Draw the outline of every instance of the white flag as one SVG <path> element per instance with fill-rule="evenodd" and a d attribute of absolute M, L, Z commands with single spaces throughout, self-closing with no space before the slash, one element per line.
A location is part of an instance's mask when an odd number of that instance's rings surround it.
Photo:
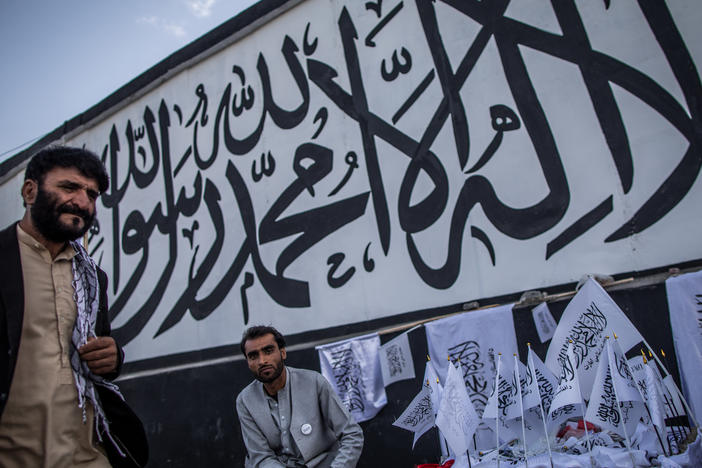
<path fill-rule="evenodd" d="M 645 363 L 643 355 L 639 354 L 633 357 L 628 359 L 629 371 L 630 369 L 634 382 L 635 382 L 644 401 L 648 402 L 648 388 L 646 380 L 646 373 L 645 368 L 648 366 Z"/>
<path fill-rule="evenodd" d="M 544 437 L 548 439 L 548 433 L 546 422 L 549 407 L 558 383 L 556 378 L 529 346 L 527 358 L 527 366 L 521 365 L 520 370 L 522 376 L 521 385 L 525 416 L 524 420 L 527 431 L 527 442 L 532 446 L 536 443 L 543 445 L 541 441 Z"/>
<path fill-rule="evenodd" d="M 492 390 L 495 374 L 495 365 L 492 350 L 501 350 L 504 354 L 518 352 L 512 312 L 512 304 L 488 309 L 469 312 L 438 320 L 425 324 L 429 353 L 436 370 L 442 382 L 445 380 L 448 367 L 447 355 L 451 357 L 451 361 L 459 365 L 469 395 L 477 413 L 481 415 Z"/>
<path fill-rule="evenodd" d="M 560 361 L 564 358 L 569 342 L 573 341 L 573 348 L 576 359 L 575 366 L 578 372 L 584 398 L 589 399 L 600 355 L 604 350 L 605 336 L 614 336 L 615 332 L 619 336 L 620 344 L 625 351 L 641 342 L 643 338 L 619 307 L 596 281 L 590 278 L 568 304 L 561 318 L 548 350 L 545 363 L 557 375 L 560 371 Z"/>
<path fill-rule="evenodd" d="M 322 373 L 332 385 L 341 400 L 358 423 L 372 418 L 388 403 L 382 379 L 379 356 L 380 340 L 378 335 L 375 333 L 317 347 Z"/>
<path fill-rule="evenodd" d="M 613 381 L 616 387 L 618 398 L 622 401 L 642 402 L 642 398 L 639 390 L 631 372 L 626 358 L 620 347 L 617 338 L 613 342 L 610 339 L 607 344 L 607 350 L 609 354 L 610 365 L 612 368 L 612 375 Z"/>
<path fill-rule="evenodd" d="M 640 393 L 629 369 L 626 359 L 620 351 L 616 341 L 608 340 L 606 344 L 606 352 L 601 355 L 599 365 L 586 416 L 587 420 L 622 436 L 633 435 L 637 425 L 645 410 Z"/>
<path fill-rule="evenodd" d="M 447 370 L 447 375 L 442 397 L 435 423 L 455 454 L 465 453 L 468 449 L 470 439 L 479 425 L 479 418 L 468 395 L 465 384 L 461 375 L 454 365 L 450 364 Z"/>
<path fill-rule="evenodd" d="M 435 415 L 438 410 L 439 406 L 442 396 L 443 392 L 443 388 L 439 381 L 438 376 L 431 361 L 427 361 L 425 368 L 424 378 L 423 383 L 429 385 L 432 390 L 431 397 L 432 395 L 432 401 L 435 413 Z"/>
<path fill-rule="evenodd" d="M 414 448 L 417 440 L 432 427 L 434 426 L 436 410 L 432 402 L 432 388 L 424 384 L 420 391 L 410 403 L 406 409 L 396 420 L 393 425 L 414 433 L 412 448 Z"/>
<path fill-rule="evenodd" d="M 675 349 L 679 366 L 683 393 L 697 420 L 702 420 L 702 360 L 702 270 L 666 279 L 666 284 L 669 312 L 674 341 Z"/>
<path fill-rule="evenodd" d="M 612 376 L 612 369 L 610 365 L 609 353 L 605 352 L 600 357 L 595 380 L 585 418 L 588 422 L 592 422 L 604 430 L 614 432 L 625 438 L 623 427 L 622 414 L 619 403 L 616 397 Z"/>
<path fill-rule="evenodd" d="M 540 397 L 538 385 L 536 377 L 531 365 L 529 365 L 529 357 L 532 353 L 530 346 L 529 349 L 527 359 L 528 366 L 524 366 L 520 361 L 520 373 L 521 379 L 520 383 L 522 396 L 522 403 L 525 410 L 538 406 L 541 400 Z"/>
<path fill-rule="evenodd" d="M 663 384 L 657 371 L 652 368 L 650 362 L 644 365 L 646 392 L 646 397 L 653 424 L 658 428 L 661 434 L 666 435 L 667 431 L 665 423 L 665 417 L 666 413 L 664 399 L 664 391 Z"/>
<path fill-rule="evenodd" d="M 576 360 L 573 351 L 573 347 L 570 343 L 561 361 L 560 377 L 559 382 L 549 409 L 549 422 L 553 425 L 559 424 L 570 417 L 580 415 L 584 413 L 584 407 L 578 375 L 576 369 Z"/>
<path fill-rule="evenodd" d="M 493 391 L 487 402 L 482 418 L 493 420 L 499 418 L 502 420 L 509 420 L 519 418 L 521 414 L 518 398 L 518 390 L 514 372 L 514 366 L 509 359 L 503 359 L 501 362 L 497 388 L 493 387 Z"/>
<path fill-rule="evenodd" d="M 380 347 L 380 363 L 384 385 L 387 386 L 395 382 L 415 378 L 414 364 L 408 339 L 408 335 L 406 331 Z"/>
<path fill-rule="evenodd" d="M 527 369 L 531 375 L 535 376 L 534 384 L 537 385 L 536 392 L 529 391 L 529 395 L 524 400 L 525 408 L 531 408 L 538 405 L 539 401 L 533 398 L 540 398 L 544 412 L 548 413 L 553 397 L 558 386 L 558 379 L 546 366 L 536 353 L 535 354 L 530 346 L 527 358 Z"/>
<path fill-rule="evenodd" d="M 537 330 L 541 343 L 544 343 L 553 337 L 555 331 L 557 326 L 548 306 L 547 303 L 543 302 L 532 309 L 532 313 L 534 324 Z"/>

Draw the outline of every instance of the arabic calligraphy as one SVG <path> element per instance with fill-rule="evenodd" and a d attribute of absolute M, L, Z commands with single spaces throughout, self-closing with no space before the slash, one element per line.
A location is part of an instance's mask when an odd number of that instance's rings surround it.
<path fill-rule="evenodd" d="M 542 252 L 546 263 L 614 213 L 614 195 L 600 199 L 562 228 L 571 200 L 570 178 L 547 112 L 542 105 L 523 51 L 525 47 L 578 68 L 621 186 L 610 189 L 627 194 L 635 185 L 632 146 L 612 84 L 628 92 L 676 130 L 689 145 L 670 175 L 601 242 L 609 243 L 641 233 L 666 216 L 684 199 L 702 168 L 701 84 L 691 57 L 664 2 L 642 2 L 639 6 L 679 85 L 686 102 L 680 103 L 650 75 L 591 46 L 578 9 L 571 1 L 551 4 L 562 33 L 556 34 L 507 16 L 508 1 L 419 0 L 394 2 L 339 2 L 333 33 L 311 21 L 271 35 L 277 49 L 262 48 L 253 61 L 238 57 L 222 64 L 224 79 L 195 78 L 188 93 L 163 95 L 138 102 L 139 112 L 101 126 L 102 155 L 113 185 L 102 197 L 101 228 L 91 233 L 92 254 L 109 270 L 112 288 L 111 320 L 120 319 L 113 334 L 126 345 L 152 324 L 154 339 L 189 318 L 202 322 L 225 303 L 236 301 L 238 318 L 244 326 L 262 311 L 252 298 L 264 295 L 284 309 L 314 308 L 317 296 L 310 284 L 311 276 L 324 278 L 328 289 L 354 288 L 376 274 L 393 249 L 400 251 L 424 286 L 441 291 L 456 285 L 467 257 L 483 249 L 493 267 L 504 259 L 498 239 L 526 241 L 543 235 Z M 535 200 L 509 204 L 492 179 L 490 169 L 510 154 L 504 148 L 519 138 L 528 138 L 540 179 L 527 181 L 538 195 Z M 478 115 L 465 103 L 479 62 L 492 53 L 501 66 L 509 95 L 490 97 L 489 115 Z M 440 20 L 438 8 L 447 8 L 475 24 L 478 31 L 450 50 L 443 39 L 451 33 Z M 306 276 L 295 269 L 296 262 L 320 254 L 319 273 Z M 375 230 L 367 237 L 350 240 L 341 233 L 369 221 Z M 382 102 L 375 97 L 380 86 L 397 86 L 402 99 Z M 486 145 L 472 135 L 472 127 L 492 128 Z M 482 400 L 485 382 L 466 382 Z M 396 29 L 417 31 L 412 41 L 397 36 Z M 337 44 L 341 55 L 332 61 L 325 49 Z M 437 226 L 446 226 L 428 242 L 425 234 Z M 357 255 L 355 242 L 366 252 Z"/>

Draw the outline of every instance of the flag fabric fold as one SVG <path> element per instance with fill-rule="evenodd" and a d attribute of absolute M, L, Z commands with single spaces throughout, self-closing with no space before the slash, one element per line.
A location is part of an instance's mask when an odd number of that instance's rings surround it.
<path fill-rule="evenodd" d="M 698 271 L 666 279 L 666 288 L 669 312 L 675 348 L 680 371 L 681 386 L 685 397 L 697 421 L 702 420 L 702 391 L 698 390 L 702 387 L 702 271 Z"/>
<path fill-rule="evenodd" d="M 626 352 L 644 339 L 619 307 L 594 279 L 589 278 L 567 306 L 558 324 L 547 353 L 545 364 L 555 375 L 560 372 L 560 362 L 564 357 L 570 341 L 573 341 L 573 351 L 576 358 L 575 365 L 582 388 L 584 398 L 589 399 L 600 357 L 604 349 L 606 336 L 614 336 L 615 332 L 619 336 L 620 344 Z"/>
<path fill-rule="evenodd" d="M 661 434 L 667 435 L 667 431 L 665 423 L 665 415 L 666 413 L 664 399 L 664 387 L 657 370 L 654 370 L 650 362 L 645 364 L 645 375 L 644 379 L 646 390 L 645 396 L 648 406 L 652 423 L 657 427 Z"/>
<path fill-rule="evenodd" d="M 524 401 L 525 409 L 534 407 L 538 405 L 540 399 L 544 412 L 548 412 L 556 390 L 558 386 L 558 378 L 546 366 L 536 353 L 529 347 L 527 359 L 527 368 L 529 374 L 533 376 L 533 380 L 527 386 L 529 389 Z"/>
<path fill-rule="evenodd" d="M 544 343 L 552 338 L 557 327 L 557 325 L 546 302 L 542 302 L 532 309 L 532 317 L 541 343 Z"/>
<path fill-rule="evenodd" d="M 408 338 L 408 331 L 399 335 L 381 346 L 379 355 L 381 369 L 384 385 L 387 386 L 398 381 L 411 379 L 415 379 L 414 364 Z"/>
<path fill-rule="evenodd" d="M 423 383 L 428 385 L 432 390 L 431 394 L 433 406 L 435 414 L 438 410 L 441 399 L 443 392 L 443 387 L 440 383 L 438 376 L 431 361 L 427 361 L 425 368 Z"/>
<path fill-rule="evenodd" d="M 468 450 L 470 439 L 479 425 L 479 418 L 469 396 L 461 373 L 451 362 L 447 368 L 447 374 L 442 396 L 435 422 L 454 454 L 463 454 Z"/>
<path fill-rule="evenodd" d="M 432 388 L 427 385 L 423 385 L 420 391 L 414 398 L 402 414 L 397 419 L 392 425 L 413 432 L 414 436 L 412 447 L 413 449 L 417 440 L 425 433 L 434 426 L 436 410 L 433 403 Z"/>
<path fill-rule="evenodd" d="M 482 417 L 484 419 L 494 420 L 498 418 L 501 420 L 508 420 L 515 419 L 521 416 L 520 405 L 519 407 L 517 382 L 514 373 L 514 366 L 510 359 L 503 359 L 501 362 L 499 377 L 496 379 L 497 385 L 496 389 L 493 385 L 493 390 L 485 407 Z"/>
<path fill-rule="evenodd" d="M 428 348 L 432 363 L 441 381 L 446 380 L 448 365 L 447 356 L 451 356 L 451 361 L 459 365 L 459 369 L 471 400 L 477 412 L 481 415 L 492 390 L 495 374 L 495 367 L 493 349 L 510 354 L 518 352 L 512 312 L 513 303 L 503 306 L 464 313 L 425 324 Z"/>
<path fill-rule="evenodd" d="M 371 334 L 317 347 L 320 362 L 321 372 L 330 383 L 341 400 L 357 422 L 365 421 L 373 418 L 387 403 L 387 399 L 381 373 L 379 356 L 380 340 L 377 333 Z"/>
<path fill-rule="evenodd" d="M 580 383 L 576 369 L 576 359 L 573 352 L 573 346 L 571 342 L 567 348 L 565 354 L 561 360 L 561 365 L 559 382 L 549 409 L 549 422 L 552 427 L 558 425 L 569 418 L 584 414 L 584 404 L 580 387 Z"/>

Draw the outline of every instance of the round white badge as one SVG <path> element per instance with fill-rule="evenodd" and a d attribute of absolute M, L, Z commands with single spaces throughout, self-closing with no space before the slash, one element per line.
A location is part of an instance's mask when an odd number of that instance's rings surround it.
<path fill-rule="evenodd" d="M 307 435 L 311 434 L 312 430 L 312 426 L 310 424 L 306 423 L 301 426 L 301 431 L 303 435 Z"/>

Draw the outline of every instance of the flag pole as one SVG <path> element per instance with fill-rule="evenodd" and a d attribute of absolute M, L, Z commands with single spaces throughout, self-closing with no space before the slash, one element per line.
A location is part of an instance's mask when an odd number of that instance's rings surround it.
<path fill-rule="evenodd" d="M 521 381 L 519 371 L 519 361 L 515 352 L 514 355 L 514 373 L 516 376 L 516 384 L 518 391 L 518 397 L 520 405 L 521 415 L 522 419 L 521 422 L 523 438 L 524 449 L 525 463 L 526 468 L 529 467 L 527 451 L 527 445 L 525 427 L 525 419 L 522 396 L 521 385 Z"/>
<path fill-rule="evenodd" d="M 644 406 L 651 422 L 651 424 L 655 432 L 660 445 L 662 449 L 664 455 L 667 457 L 672 455 L 672 450 L 670 455 L 667 454 L 659 432 L 657 427 L 653 420 L 652 414 L 646 401 L 640 389 L 637 384 L 637 388 L 638 388 L 644 402 Z M 644 365 L 648 367 L 648 361 L 643 351 L 642 354 Z M 631 369 L 628 370 L 631 372 Z M 628 360 L 627 365 L 628 367 Z M 616 340 L 616 334 L 615 337 Z"/>
<path fill-rule="evenodd" d="M 631 443 L 623 416 L 622 403 L 618 395 L 616 380 L 614 377 L 613 372 L 617 371 L 617 362 L 609 340 L 610 336 L 606 336 L 606 347 L 607 345 L 609 371 L 612 375 L 612 384 L 617 404 L 617 408 L 619 412 L 626 443 L 628 452 L 632 462 L 632 468 L 636 467 L 635 459 L 631 450 Z M 611 367 L 614 362 L 614 369 Z M 585 426 L 587 426 L 587 422 L 585 422 Z"/>
<path fill-rule="evenodd" d="M 469 448 L 469 442 L 466 446 L 466 456 L 467 454 L 469 468 L 472 468 L 472 463 Z M 475 449 L 475 430 L 473 434 L 474 447 Z M 450 362 L 450 355 L 449 357 L 449 364 Z"/>
<path fill-rule="evenodd" d="M 585 405 L 583 404 L 583 400 L 581 388 L 579 380 L 578 368 L 577 363 L 573 362 L 574 375 L 574 379 L 577 387 L 577 391 L 581 402 L 580 404 L 581 408 L 583 425 L 585 430 L 586 444 L 588 449 L 589 457 L 591 462 L 591 466 L 595 467 L 595 462 L 592 453 L 592 448 L 590 442 L 589 434 L 587 426 L 587 422 L 585 418 Z M 568 356 L 568 360 L 573 354 L 573 340 L 569 339 L 569 344 L 570 356 Z"/>
<path fill-rule="evenodd" d="M 447 443 L 440 430 L 437 430 L 438 434 L 439 444 L 441 454 L 440 459 L 448 457 Z M 427 362 L 431 361 L 429 354 L 427 354 Z M 437 386 L 440 385 L 439 379 L 437 375 L 436 381 L 437 379 Z M 429 380 L 427 378 L 427 384 L 429 384 Z M 450 355 L 449 357 L 449 363 L 450 361 Z"/>
<path fill-rule="evenodd" d="M 666 376 L 662 378 L 662 381 L 664 388 L 663 396 L 665 400 L 665 403 L 671 414 L 674 418 L 678 418 L 680 415 L 673 399 L 674 392 L 671 390 L 670 386 L 666 384 L 665 379 L 669 377 L 670 375 L 667 370 L 667 360 L 662 349 L 663 357 L 666 361 L 666 365 L 663 365 L 656 357 L 655 353 L 648 349 L 649 357 L 657 362 L 657 369 L 660 368 Z M 670 425 L 671 433 L 675 441 L 683 441 L 686 436 L 684 429 L 680 428 L 682 426 L 674 425 Z M 666 439 L 668 442 L 670 453 L 674 454 L 668 438 L 667 427 L 666 429 Z M 671 376 L 671 382 L 674 383 Z M 681 435 L 677 436 L 679 432 Z"/>
<path fill-rule="evenodd" d="M 645 397 L 640 386 L 637 384 L 636 386 L 650 420 L 653 428 L 663 452 L 664 456 L 668 456 L 661 438 L 657 427 L 653 420 L 651 412 Z M 644 365 L 648 367 L 648 361 L 642 348 L 641 352 L 643 360 Z M 630 374 L 633 375 L 628 359 L 625 359 L 624 361 Z M 618 337 L 616 333 L 614 333 L 615 340 L 618 340 Z M 623 351 L 620 346 L 620 351 Z"/>
<path fill-rule="evenodd" d="M 499 404 L 497 402 L 496 421 L 496 448 L 497 464 L 497 468 L 501 467 L 500 466 L 500 455 L 499 432 L 499 424 L 500 420 L 499 416 Z M 499 381 L 501 364 L 501 353 L 498 353 L 498 359 L 496 369 L 496 376 L 495 385 L 496 399 L 499 403 Z"/>
<path fill-rule="evenodd" d="M 676 385 L 673 378 L 672 380 L 672 376 L 666 367 L 662 366 L 666 370 L 667 376 L 671 376 L 671 381 L 679 399 L 681 400 L 684 406 L 688 416 L 695 426 L 699 434 L 700 431 L 700 427 L 697 421 L 686 400 L 682 394 L 677 384 Z M 666 357 L 663 349 L 661 349 L 661 353 L 664 358 Z M 655 352 L 653 355 L 655 356 Z"/>
<path fill-rule="evenodd" d="M 547 446 L 551 468 L 554 468 L 551 450 L 549 437 L 545 419 L 546 418 L 543 406 L 543 402 L 541 396 L 541 392 L 537 381 L 537 388 L 539 388 L 539 406 L 541 413 L 541 417 L 543 425 Z M 528 366 L 530 366 L 530 371 L 536 380 L 536 373 L 534 365 L 530 354 L 528 354 Z M 530 342 L 526 342 L 530 352 L 531 350 Z"/>
<path fill-rule="evenodd" d="M 673 380 L 673 386 L 676 392 L 683 403 L 688 414 L 689 419 L 691 420 L 699 433 L 701 429 L 692 412 L 690 408 L 677 385 Z M 659 366 L 665 371 L 667 377 L 671 375 L 667 368 L 660 360 L 656 354 L 657 353 L 652 353 L 652 355 L 656 361 Z M 642 338 L 643 342 L 649 350 L 653 349 L 643 337 Z M 661 348 L 661 352 L 665 358 L 665 355 L 664 351 Z"/>

